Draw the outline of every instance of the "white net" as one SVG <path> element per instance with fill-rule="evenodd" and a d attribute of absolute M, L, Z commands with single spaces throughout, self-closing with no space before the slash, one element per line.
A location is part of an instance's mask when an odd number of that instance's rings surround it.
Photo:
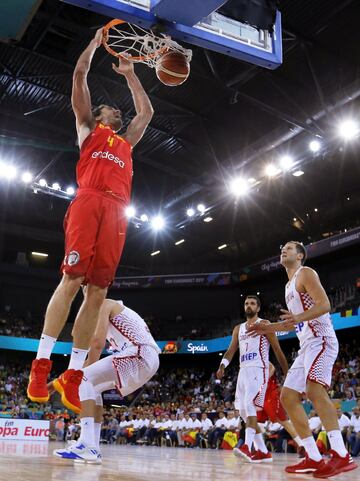
<path fill-rule="evenodd" d="M 159 57 L 165 53 L 171 51 L 177 52 L 184 55 L 189 63 L 192 57 L 192 50 L 184 48 L 176 42 L 171 39 L 171 37 L 165 35 L 157 36 L 151 31 L 146 30 L 140 27 L 127 23 L 122 23 L 110 27 L 107 33 L 106 38 L 107 50 L 115 56 L 128 55 L 132 57 L 132 61 L 145 63 L 150 67 L 155 68 Z"/>

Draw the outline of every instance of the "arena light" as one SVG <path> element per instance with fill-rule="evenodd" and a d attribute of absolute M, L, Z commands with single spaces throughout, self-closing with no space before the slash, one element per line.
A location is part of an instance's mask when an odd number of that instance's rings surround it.
<path fill-rule="evenodd" d="M 187 216 L 189 217 L 193 217 L 195 214 L 195 210 L 192 208 L 188 208 L 186 212 Z"/>
<path fill-rule="evenodd" d="M 129 205 L 125 210 L 125 213 L 128 218 L 133 218 L 136 214 L 136 210 L 134 206 Z"/>
<path fill-rule="evenodd" d="M 240 177 L 238 177 L 233 180 L 230 185 L 230 190 L 235 196 L 239 197 L 245 195 L 249 192 L 250 188 L 249 183 L 244 179 Z"/>
<path fill-rule="evenodd" d="M 218 250 L 221 250 L 227 247 L 227 244 L 223 244 L 219 246 L 218 245 Z"/>
<path fill-rule="evenodd" d="M 208 216 L 202 220 L 207 223 L 208 223 L 212 221 L 214 219 L 210 216 Z"/>
<path fill-rule="evenodd" d="M 22 174 L 21 179 L 24 183 L 31 183 L 33 179 L 33 175 L 29 172 L 26 172 Z"/>
<path fill-rule="evenodd" d="M 75 194 L 75 190 L 74 187 L 70 186 L 68 188 L 67 186 L 66 193 L 71 196 Z"/>
<path fill-rule="evenodd" d="M 258 181 L 254 178 L 252 177 L 248 179 L 248 182 L 251 184 L 253 184 L 257 182 Z"/>
<path fill-rule="evenodd" d="M 159 216 L 155 216 L 151 221 L 152 228 L 156 231 L 158 231 L 164 228 L 165 224 L 164 218 L 162 216 L 158 215 Z"/>
<path fill-rule="evenodd" d="M 61 188 L 59 183 L 56 182 L 52 184 L 52 189 L 56 190 L 60 190 Z"/>
<path fill-rule="evenodd" d="M 147 215 L 146 214 L 142 214 L 140 218 L 141 221 L 144 222 L 148 222 L 149 219 Z"/>
<path fill-rule="evenodd" d="M 159 254 L 160 254 L 160 250 L 156 250 L 158 251 L 155 251 L 150 254 L 151 256 L 155 256 Z"/>
<path fill-rule="evenodd" d="M 272 164 L 270 164 L 266 166 L 265 170 L 265 174 L 269 177 L 273 177 L 279 174 L 281 171 L 280 169 Z"/>
<path fill-rule="evenodd" d="M 281 157 L 279 161 L 281 167 L 284 171 L 288 171 L 289 170 L 293 167 L 294 163 L 294 161 L 292 157 L 288 155 L 285 155 Z"/>
<path fill-rule="evenodd" d="M 202 215 L 205 212 L 206 208 L 204 204 L 201 203 L 197 205 L 197 209 Z"/>
<path fill-rule="evenodd" d="M 312 140 L 309 144 L 309 148 L 312 152 L 316 153 L 316 152 L 320 151 L 321 147 L 321 142 L 317 140 Z"/>
<path fill-rule="evenodd" d="M 42 179 L 39 180 L 39 185 L 42 187 L 46 187 L 47 185 L 47 184 L 46 180 L 42 178 Z"/>
<path fill-rule="evenodd" d="M 341 137 L 345 140 L 351 140 L 358 136 L 360 132 L 360 129 L 358 123 L 353 120 L 349 119 L 348 119 L 339 124 L 338 128 L 338 132 Z"/>
<path fill-rule="evenodd" d="M 175 243 L 176 246 L 179 245 L 183 244 L 185 241 L 185 239 L 182 239 L 176 242 Z"/>
<path fill-rule="evenodd" d="M 298 170 L 294 172 L 293 175 L 293 176 L 298 177 L 302 176 L 303 174 L 304 176 L 304 172 L 302 170 Z"/>
<path fill-rule="evenodd" d="M 5 178 L 3 179 L 11 180 L 15 178 L 17 173 L 17 172 L 16 168 L 11 165 L 6 164 L 4 163 L 0 163 L 0 178 Z"/>
<path fill-rule="evenodd" d="M 46 258 L 49 256 L 47 255 L 49 254 L 40 252 L 34 251 L 33 252 L 32 250 L 31 255 L 35 257 Z"/>

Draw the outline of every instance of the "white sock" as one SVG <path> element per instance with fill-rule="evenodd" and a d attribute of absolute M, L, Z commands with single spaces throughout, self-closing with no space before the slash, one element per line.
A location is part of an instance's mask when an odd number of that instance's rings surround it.
<path fill-rule="evenodd" d="M 50 359 L 51 354 L 55 345 L 57 339 L 50 336 L 48 336 L 42 333 L 40 338 L 39 343 L 36 359 Z"/>
<path fill-rule="evenodd" d="M 87 356 L 88 351 L 87 349 L 83 349 L 75 348 L 73 346 L 72 350 L 68 369 L 82 370 L 80 369 L 82 369 Z"/>
<path fill-rule="evenodd" d="M 248 427 L 245 430 L 245 443 L 248 447 L 251 452 L 252 446 L 256 432 L 256 431 L 254 428 Z"/>
<path fill-rule="evenodd" d="M 94 432 L 96 449 L 99 451 L 100 451 L 100 443 L 101 427 L 102 423 L 96 423 L 95 421 L 94 426 Z"/>
<path fill-rule="evenodd" d="M 308 457 L 315 461 L 320 461 L 322 458 L 313 436 L 310 436 L 310 437 L 302 439 L 303 445 L 307 453 Z"/>
<path fill-rule="evenodd" d="M 332 430 L 327 433 L 331 447 L 332 449 L 338 453 L 341 457 L 345 457 L 348 453 L 345 447 L 344 441 L 340 430 Z"/>
<path fill-rule="evenodd" d="M 261 433 L 257 433 L 259 434 L 255 434 L 254 439 L 254 445 L 256 449 L 262 451 L 260 452 L 267 453 L 268 451 L 268 450 L 265 444 L 263 436 Z"/>
<path fill-rule="evenodd" d="M 295 442 L 296 442 L 298 446 L 303 446 L 303 443 L 300 437 L 298 435 L 293 438 Z"/>
<path fill-rule="evenodd" d="M 94 418 L 92 417 L 83 417 L 85 418 L 81 418 L 81 434 L 80 438 L 82 443 L 89 447 L 95 447 L 96 445 L 95 439 L 94 424 Z"/>

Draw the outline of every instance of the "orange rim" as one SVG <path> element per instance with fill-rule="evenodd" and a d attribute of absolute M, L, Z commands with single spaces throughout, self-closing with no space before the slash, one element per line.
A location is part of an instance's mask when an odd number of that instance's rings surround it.
<path fill-rule="evenodd" d="M 169 49 L 165 47 L 160 49 L 155 53 L 143 56 L 125 56 L 117 52 L 110 47 L 107 43 L 109 31 L 113 27 L 127 23 L 126 21 L 118 19 L 114 19 L 107 24 L 103 28 L 103 38 L 102 43 L 106 50 L 112 55 L 116 57 L 121 57 L 128 58 L 129 60 L 141 62 L 146 60 L 155 58 L 161 55 Z"/>

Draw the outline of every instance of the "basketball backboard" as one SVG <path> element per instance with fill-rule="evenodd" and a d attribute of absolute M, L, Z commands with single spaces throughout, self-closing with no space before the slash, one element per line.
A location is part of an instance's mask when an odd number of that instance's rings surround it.
<path fill-rule="evenodd" d="M 68 3 L 114 18 L 118 18 L 147 29 L 153 28 L 158 25 L 175 40 L 182 41 L 224 54 L 265 68 L 274 69 L 281 65 L 282 57 L 281 13 L 277 12 L 273 35 L 265 30 L 260 30 L 238 21 L 224 16 L 216 11 L 220 6 L 227 3 L 223 0 L 191 0 L 191 6 L 189 1 L 179 0 L 62 0 Z"/>

